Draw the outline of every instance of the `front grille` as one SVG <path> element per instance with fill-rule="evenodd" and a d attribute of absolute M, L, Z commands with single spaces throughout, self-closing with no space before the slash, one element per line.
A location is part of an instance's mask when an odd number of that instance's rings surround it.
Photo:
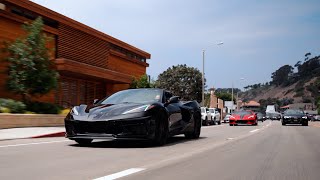
<path fill-rule="evenodd" d="M 114 121 L 98 121 L 92 122 L 80 121 L 76 121 L 74 124 L 74 126 L 76 133 L 99 133 L 114 134 L 118 134 L 122 132 L 123 132 L 123 127 L 122 129 L 121 123 L 118 123 Z"/>
<path fill-rule="evenodd" d="M 66 121 L 66 128 L 69 135 L 82 134 L 111 134 L 115 135 L 122 134 L 135 134 L 137 135 L 146 134 L 150 125 L 150 121 L 146 119 L 142 119 L 140 120 L 128 120 L 106 121 L 95 121 L 91 122 L 85 121 Z"/>

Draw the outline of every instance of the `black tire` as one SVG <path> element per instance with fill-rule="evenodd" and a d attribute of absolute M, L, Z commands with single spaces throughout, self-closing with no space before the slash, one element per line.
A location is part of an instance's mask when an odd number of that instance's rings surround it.
<path fill-rule="evenodd" d="M 216 125 L 217 123 L 216 124 L 216 120 L 215 117 L 212 121 L 212 125 Z"/>
<path fill-rule="evenodd" d="M 287 124 L 283 122 L 282 121 L 282 126 L 285 126 Z"/>
<path fill-rule="evenodd" d="M 75 140 L 78 144 L 82 146 L 86 146 L 90 145 L 93 140 L 94 139 L 75 139 Z"/>
<path fill-rule="evenodd" d="M 205 121 L 205 126 L 209 126 L 210 124 L 209 120 L 208 120 L 206 116 Z"/>
<path fill-rule="evenodd" d="M 218 123 L 218 125 L 221 125 L 221 119 Z"/>
<path fill-rule="evenodd" d="M 228 124 L 231 126 L 233 126 L 233 124 Z"/>
<path fill-rule="evenodd" d="M 168 125 L 166 116 L 163 111 L 162 113 L 161 110 L 155 117 L 156 127 L 155 132 L 155 136 L 153 140 L 153 143 L 158 146 L 162 146 L 162 145 L 166 144 L 168 136 Z"/>
<path fill-rule="evenodd" d="M 308 121 L 303 123 L 302 122 L 302 126 L 308 126 Z"/>
<path fill-rule="evenodd" d="M 192 132 L 189 132 L 184 134 L 186 138 L 191 139 L 198 139 L 200 137 L 201 129 L 201 115 L 194 115 L 194 128 Z"/>

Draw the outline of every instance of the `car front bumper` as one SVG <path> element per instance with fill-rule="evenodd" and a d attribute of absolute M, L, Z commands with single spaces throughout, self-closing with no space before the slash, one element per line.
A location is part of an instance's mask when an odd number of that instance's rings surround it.
<path fill-rule="evenodd" d="M 113 120 L 101 121 L 102 120 L 96 121 L 70 120 L 66 119 L 65 122 L 66 133 L 66 137 L 72 140 L 77 139 L 151 139 L 154 137 L 155 127 L 155 121 L 150 117 L 145 117 L 130 119 Z"/>
<path fill-rule="evenodd" d="M 229 124 L 234 125 L 240 124 L 249 125 L 253 125 L 257 123 L 257 120 L 229 120 Z"/>
<path fill-rule="evenodd" d="M 289 119 L 285 119 L 281 120 L 284 122 L 282 123 L 289 124 L 301 124 L 309 121 L 307 119 L 303 119 L 299 118 L 297 119 L 291 118 Z"/>

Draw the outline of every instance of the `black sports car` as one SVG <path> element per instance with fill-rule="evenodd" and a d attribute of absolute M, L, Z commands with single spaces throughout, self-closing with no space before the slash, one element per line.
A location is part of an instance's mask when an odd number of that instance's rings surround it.
<path fill-rule="evenodd" d="M 258 111 L 257 116 L 258 121 L 262 121 L 262 122 L 266 120 L 266 117 L 263 113 L 259 112 Z"/>
<path fill-rule="evenodd" d="M 155 144 L 160 145 L 165 144 L 168 137 L 179 134 L 184 134 L 186 138 L 199 138 L 201 129 L 201 114 L 199 104 L 195 101 L 181 102 L 178 96 L 174 96 L 166 90 L 160 89 L 146 88 L 148 89 L 132 89 L 120 91 L 91 105 L 82 105 L 73 107 L 65 119 L 66 137 L 77 142 L 81 145 L 87 145 L 91 143 L 93 139 L 117 139 L 152 140 Z"/>
<path fill-rule="evenodd" d="M 282 125 L 291 124 L 302 124 L 304 126 L 308 126 L 308 118 L 304 113 L 302 110 L 294 109 L 289 109 L 285 111 L 284 111 L 282 119 Z"/>

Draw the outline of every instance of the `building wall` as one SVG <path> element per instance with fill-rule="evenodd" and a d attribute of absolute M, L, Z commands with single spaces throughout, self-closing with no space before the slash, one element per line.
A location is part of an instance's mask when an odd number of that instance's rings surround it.
<path fill-rule="evenodd" d="M 76 61 L 90 65 L 102 68 L 107 68 L 107 59 L 110 47 L 109 48 L 109 43 L 93 36 L 87 33 L 83 32 L 65 24 L 60 23 L 58 28 L 59 32 L 57 50 L 57 57 L 60 58 L 62 57 L 68 59 Z"/>
<path fill-rule="evenodd" d="M 0 0 L 0 3 L 6 4 L 6 10 L 0 10 L 0 47 L 3 47 L 2 41 L 14 42 L 16 38 L 27 35 L 21 27 L 23 23 L 28 22 L 41 15 L 45 21 L 44 32 L 53 39 L 47 44 L 51 51 L 52 62 L 56 63 L 59 58 L 69 61 L 69 66 L 74 62 L 79 62 L 77 71 L 69 72 L 62 69 L 58 71 L 60 75 L 58 88 L 44 96 L 35 98 L 35 100 L 55 103 L 66 106 L 69 104 L 89 103 L 94 99 L 100 99 L 117 91 L 129 88 L 129 80 L 134 77 L 139 77 L 145 74 L 147 65 L 146 60 L 151 55 L 112 37 L 104 34 L 64 16 L 49 10 L 30 1 L 10 0 Z M 1 61 L 0 68 L 0 79 L 0 98 L 10 98 L 20 100 L 20 97 L 6 90 L 5 84 L 7 77 L 7 71 L 8 63 Z M 0 59 L 6 57 L 6 54 L 0 53 Z M 105 77 L 101 76 L 105 70 L 108 72 Z M 91 68 L 80 68 L 84 65 Z M 90 69 L 90 72 L 82 72 L 87 70 Z M 98 68 L 96 74 L 94 68 Z M 114 79 L 108 79 L 109 77 Z"/>
<path fill-rule="evenodd" d="M 110 54 L 110 55 L 108 58 L 108 68 L 115 71 L 121 72 L 125 72 L 128 74 L 138 78 L 145 74 L 146 72 L 146 67 L 137 63 L 132 62 L 128 60 L 123 57 Z"/>

